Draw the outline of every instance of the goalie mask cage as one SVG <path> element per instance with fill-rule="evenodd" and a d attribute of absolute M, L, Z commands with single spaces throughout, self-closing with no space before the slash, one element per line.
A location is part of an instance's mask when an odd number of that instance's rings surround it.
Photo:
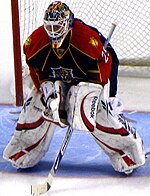
<path fill-rule="evenodd" d="M 96 0 L 92 1 L 86 0 L 61 0 L 65 3 L 70 7 L 76 18 L 80 18 L 86 23 L 96 28 L 97 28 L 106 38 L 111 27 L 111 23 L 117 23 L 117 26 L 111 40 L 111 43 L 115 50 L 117 54 L 120 61 L 119 74 L 122 75 L 148 77 L 150 76 L 150 11 L 150 0 Z M 36 29 L 38 26 L 43 24 L 43 18 L 45 10 L 52 1 L 48 0 L 18 0 L 18 6 L 20 26 L 20 35 L 22 59 L 22 67 L 26 66 L 24 57 L 22 52 L 22 48 L 23 44 L 32 31 Z M 12 4 L 15 4 L 16 0 L 12 0 Z"/>

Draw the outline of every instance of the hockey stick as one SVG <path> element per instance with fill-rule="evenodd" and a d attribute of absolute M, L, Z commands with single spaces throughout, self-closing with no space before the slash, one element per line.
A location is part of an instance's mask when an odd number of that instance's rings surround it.
<path fill-rule="evenodd" d="M 104 44 L 104 48 L 106 49 L 110 41 L 112 35 L 117 25 L 114 23 L 112 23 L 112 26 L 109 33 L 107 38 Z"/>
<path fill-rule="evenodd" d="M 46 193 L 51 187 L 52 183 L 56 173 L 61 160 L 65 152 L 67 146 L 70 140 L 73 130 L 71 126 L 69 126 L 67 130 L 66 134 L 61 147 L 58 153 L 51 169 L 48 176 L 46 181 L 44 182 L 46 183 L 35 185 L 31 185 L 31 195 L 36 196 Z"/>

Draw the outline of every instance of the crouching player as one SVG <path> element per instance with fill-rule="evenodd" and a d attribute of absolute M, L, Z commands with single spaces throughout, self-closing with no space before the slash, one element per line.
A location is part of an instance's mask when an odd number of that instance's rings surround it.
<path fill-rule="evenodd" d="M 145 156 L 142 139 L 134 128 L 115 111 L 117 111 L 111 100 L 117 100 L 116 96 L 117 90 L 117 83 L 118 59 L 114 50 L 109 43 L 106 49 L 104 48 L 105 40 L 104 36 L 96 29 L 87 25 L 79 19 L 74 18 L 74 15 L 66 4 L 58 1 L 50 4 L 45 12 L 44 19 L 44 24 L 37 29 L 29 36 L 24 45 L 24 52 L 26 56 L 26 61 L 30 70 L 30 74 L 34 84 L 33 88 L 26 101 L 21 112 L 14 134 L 4 151 L 4 158 L 12 162 L 13 165 L 18 168 L 25 168 L 32 167 L 38 163 L 45 154 L 49 147 L 56 126 L 65 127 L 70 126 L 74 129 L 88 131 L 97 143 L 109 157 L 113 167 L 117 171 L 126 173 L 130 173 L 136 168 L 145 164 Z M 108 81 L 110 81 L 110 93 L 108 90 Z"/>

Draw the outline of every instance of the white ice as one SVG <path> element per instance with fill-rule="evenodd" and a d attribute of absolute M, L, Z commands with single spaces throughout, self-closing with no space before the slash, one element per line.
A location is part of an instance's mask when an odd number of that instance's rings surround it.
<path fill-rule="evenodd" d="M 87 178 L 79 177 L 81 178 L 71 177 L 73 178 L 67 177 L 55 177 L 51 188 L 48 193 L 42 195 L 45 196 L 81 196 L 79 195 L 92 196 L 90 195 L 96 196 L 100 195 L 107 196 L 111 195 L 118 196 L 148 196 L 150 193 L 150 177 L 132 177 L 128 178 L 110 177 L 91 177 Z M 46 178 L 46 177 L 33 176 L 20 174 L 0 173 L 0 195 L 3 196 L 30 196 L 31 190 L 31 184 L 37 184 L 45 182 Z"/>

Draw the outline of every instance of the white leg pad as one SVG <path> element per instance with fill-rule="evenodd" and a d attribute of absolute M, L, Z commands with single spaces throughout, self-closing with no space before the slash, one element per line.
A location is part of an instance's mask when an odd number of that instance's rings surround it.
<path fill-rule="evenodd" d="M 96 124 L 96 117 L 97 109 L 99 98 L 100 95 L 102 90 L 102 86 L 97 84 L 82 82 L 81 82 L 76 86 L 72 86 L 69 91 L 67 95 L 66 108 L 67 113 L 68 117 L 68 122 L 71 124 L 74 129 L 81 130 L 85 130 L 89 131 L 89 126 L 93 131 Z"/>
<path fill-rule="evenodd" d="M 103 99 L 104 97 L 102 96 L 99 103 L 96 121 L 96 126 L 93 132 L 91 132 L 92 135 L 97 143 L 102 147 L 105 152 L 109 157 L 115 170 L 121 172 L 125 172 L 125 173 L 142 165 L 145 163 L 145 154 L 141 137 L 139 136 L 137 132 L 131 125 L 132 124 L 128 124 L 128 128 L 124 127 L 124 126 L 117 118 L 113 116 L 109 107 L 107 100 Z"/>
<path fill-rule="evenodd" d="M 20 115 L 19 118 L 14 134 L 4 151 L 3 154 L 4 159 L 9 160 L 15 167 L 20 168 L 26 168 L 31 167 L 37 164 L 45 154 L 49 147 L 49 145 L 53 136 L 54 130 L 56 125 L 53 124 L 49 122 L 45 121 L 41 114 L 44 107 L 41 102 L 41 98 L 42 94 L 34 88 L 33 88 L 30 95 L 25 103 Z"/>
<path fill-rule="evenodd" d="M 107 88 L 102 88 L 99 84 L 94 84 L 81 82 L 76 86 L 71 87 L 68 93 L 67 100 L 66 110 L 68 115 L 68 122 L 73 125 L 73 128 L 79 130 L 85 130 L 89 132 L 93 136 L 95 140 L 98 144 L 105 152 L 109 157 L 115 170 L 120 172 L 124 172 L 126 173 L 144 164 L 145 162 L 145 155 L 142 140 L 136 131 L 132 127 L 129 123 L 127 127 L 119 120 L 118 116 L 113 114 L 109 99 L 108 100 L 107 92 L 105 92 Z"/>

